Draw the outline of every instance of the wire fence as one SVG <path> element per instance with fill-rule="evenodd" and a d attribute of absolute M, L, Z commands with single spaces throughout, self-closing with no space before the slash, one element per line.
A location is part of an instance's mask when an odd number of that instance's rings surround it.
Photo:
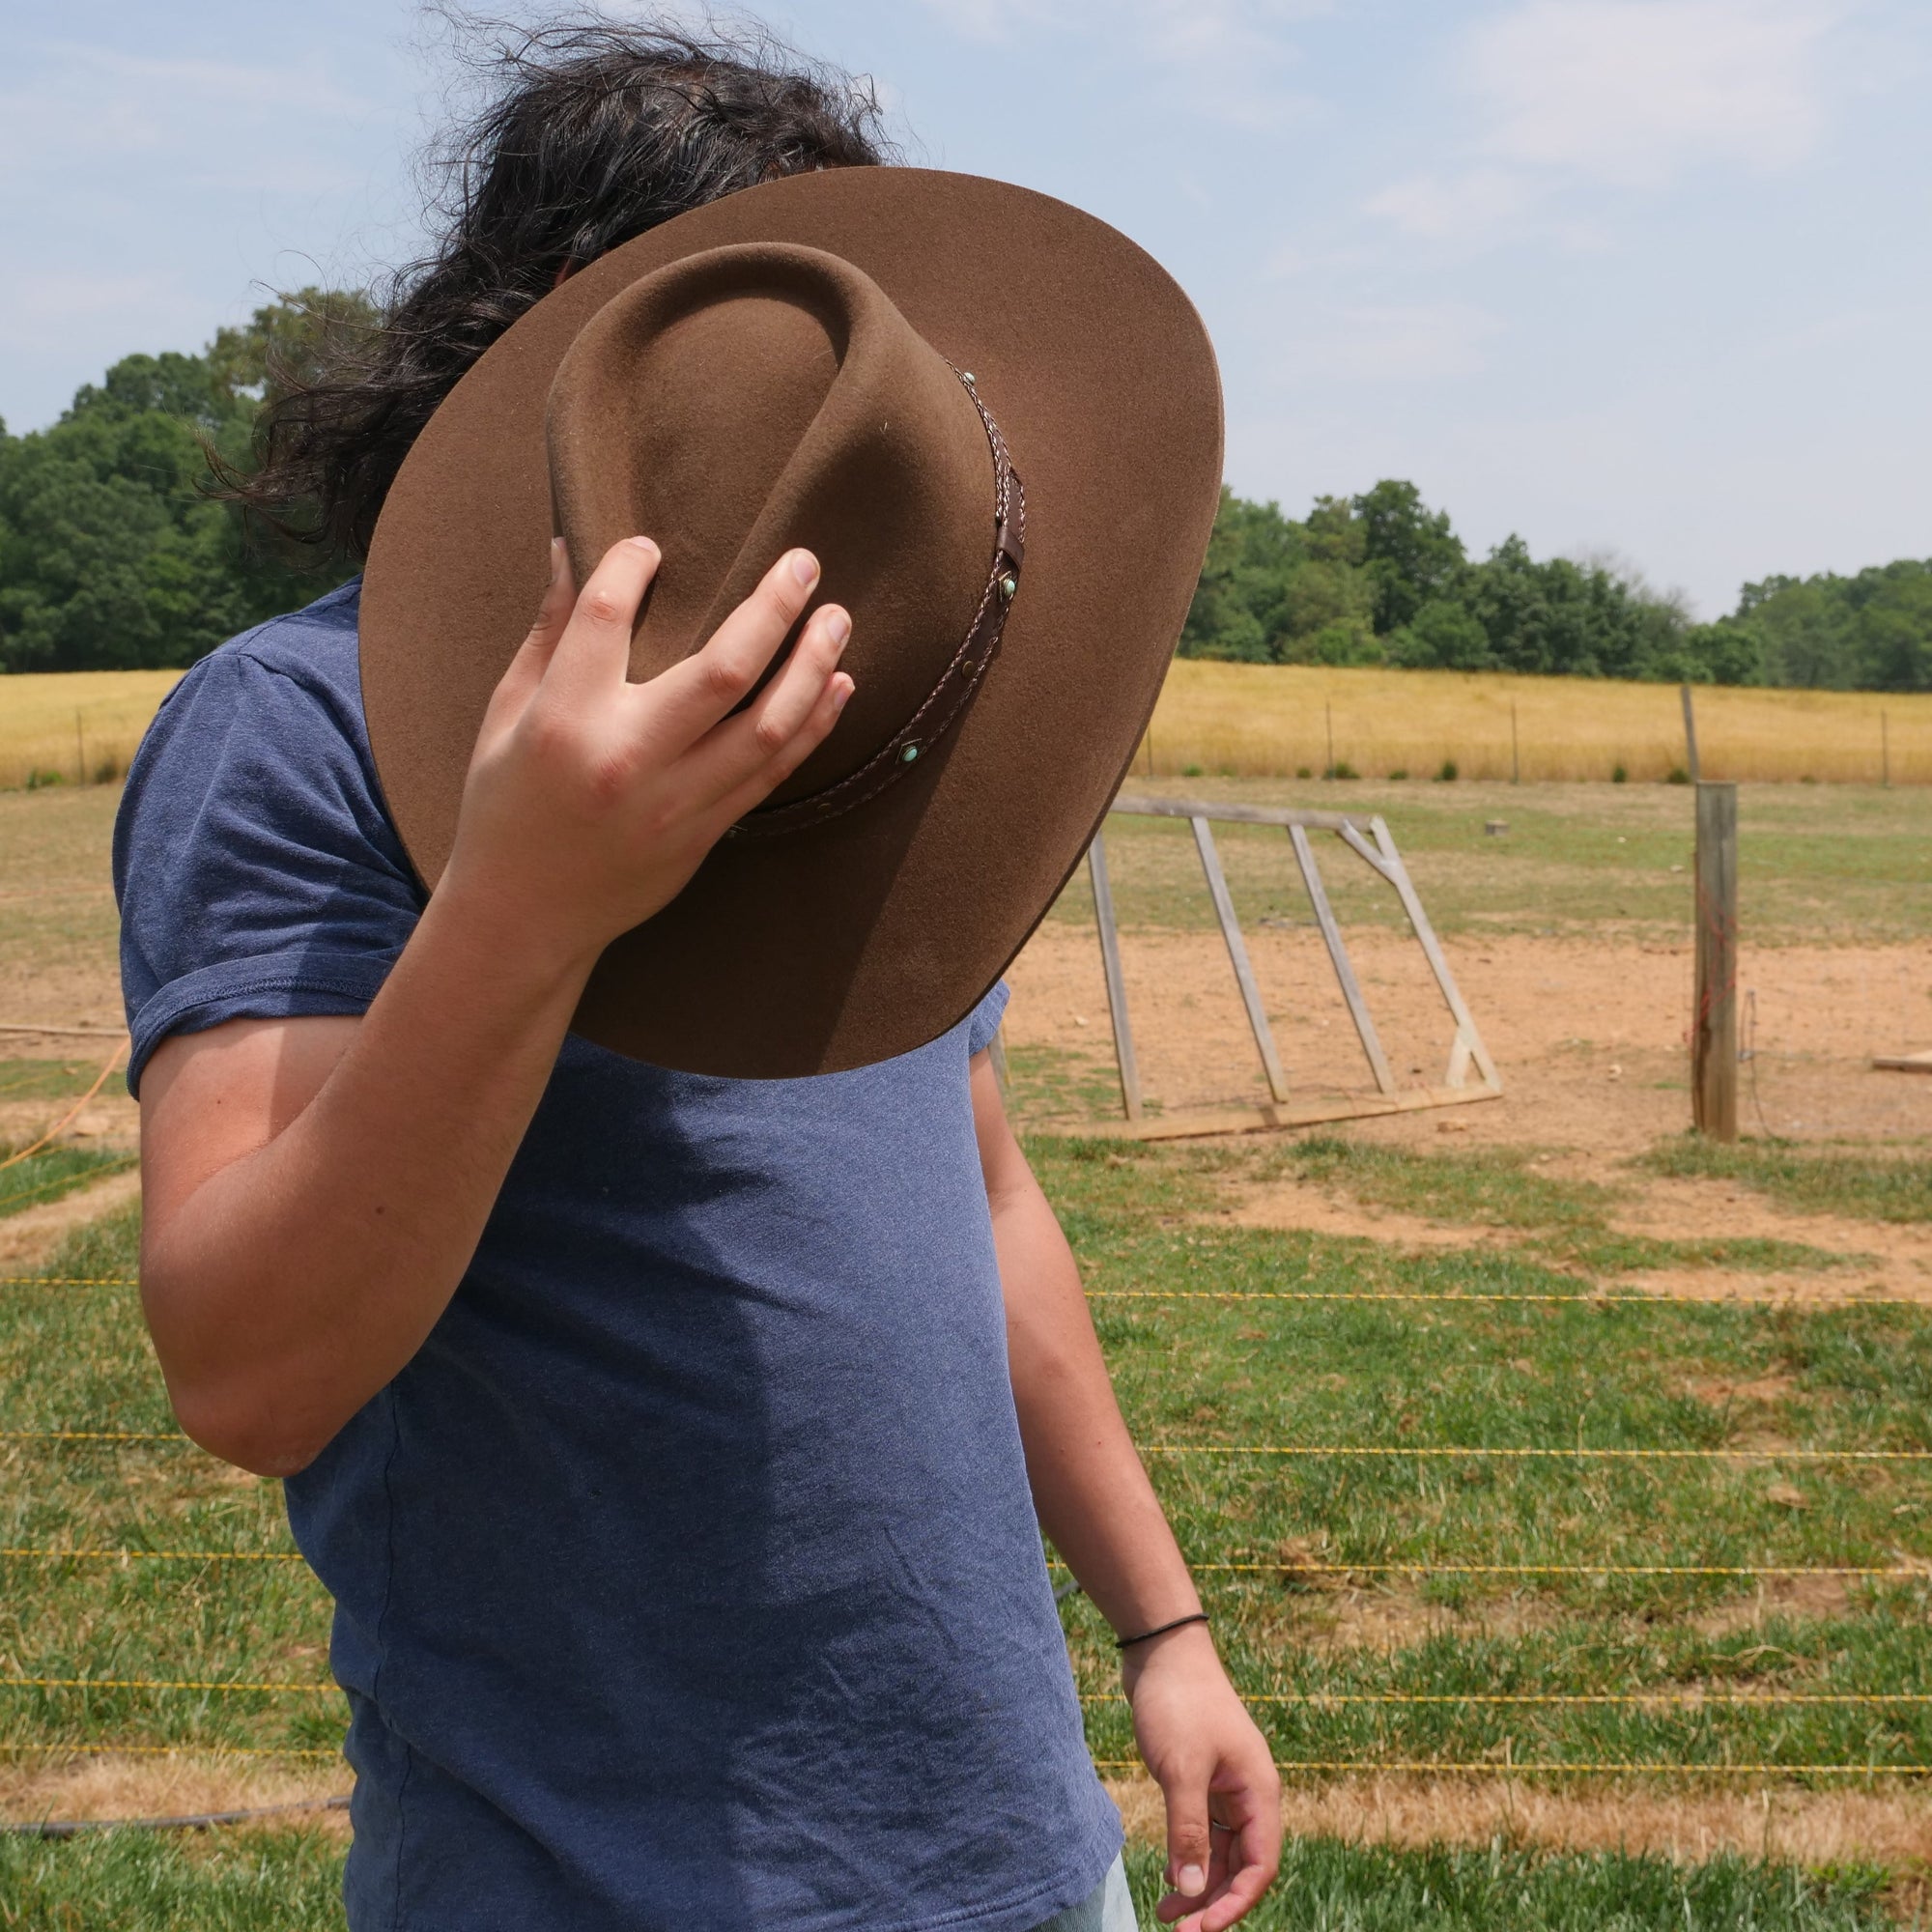
<path fill-rule="evenodd" d="M 1518 1444 L 1205 1443 L 1165 1441 L 1142 1445 L 1148 1458 L 1470 1460 L 1758 1464 L 1914 1464 L 1932 1462 L 1932 1449 L 1809 1446 L 1767 1448 Z M 1419 1709 L 1744 1711 L 1820 1709 L 1918 1710 L 1932 1705 L 1932 1691 L 1726 1691 L 1703 1690 L 1419 1692 L 1249 1690 L 1243 1700 L 1257 1710 Z M 1838 1579 L 1889 1583 L 1932 1583 L 1932 1562 L 1863 1565 L 1578 1563 L 1315 1560 L 1290 1553 L 1272 1559 L 1223 1555 L 1191 1564 L 1196 1573 L 1281 1579 L 1406 1577 Z M 1518 1757 L 1509 1744 L 1499 1753 L 1477 1758 L 1333 1757 L 1276 1760 L 1285 1776 L 1616 1777 L 1918 1778 L 1932 1775 L 1932 1764 L 1919 1762 Z M 1090 1290 L 1091 1300 L 1144 1302 L 1435 1303 L 1510 1304 L 1858 1307 L 1927 1306 L 1913 1296 L 1854 1295 L 1774 1303 L 1751 1297 L 1637 1293 L 1604 1293 L 1582 1287 L 1576 1293 L 1437 1293 L 1373 1291 Z M 0 1675 L 0 1692 L 326 1698 L 340 1694 L 333 1683 L 251 1679 Z M 339 1759 L 338 1750 L 301 1746 L 38 1740 L 0 1743 L 0 1755 L 55 1759 L 125 1756 L 308 1761 Z M 303 1560 L 295 1549 L 151 1548 L 129 1546 L 0 1546 L 0 1561 L 290 1565 Z M 0 1441 L 50 1445 L 151 1445 L 194 1450 L 180 1431 L 79 1428 L 0 1431 Z M 0 1288 L 134 1288 L 135 1276 L 0 1276 Z M 1136 1759 L 1095 1759 L 1100 1772 L 1139 1772 Z M 1088 1707 L 1119 1706 L 1123 1692 L 1084 1693 Z M 65 1821 L 49 1829 L 60 1834 L 103 1821 Z"/>

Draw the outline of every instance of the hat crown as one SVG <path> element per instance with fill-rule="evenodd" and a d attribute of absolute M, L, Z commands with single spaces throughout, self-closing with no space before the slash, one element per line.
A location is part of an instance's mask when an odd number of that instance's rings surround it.
<path fill-rule="evenodd" d="M 654 537 L 664 557 L 633 638 L 630 676 L 650 678 L 697 650 L 788 548 L 808 547 L 822 564 L 818 597 L 846 607 L 854 624 L 843 663 L 857 686 L 835 733 L 772 798 L 779 805 L 813 794 L 857 771 L 898 732 L 944 675 L 976 615 L 993 552 L 995 487 L 986 428 L 957 374 L 869 276 L 838 255 L 794 243 L 742 243 L 697 253 L 632 283 L 589 319 L 559 364 L 549 396 L 546 426 L 554 514 L 580 583 L 612 542 L 639 532 Z"/>

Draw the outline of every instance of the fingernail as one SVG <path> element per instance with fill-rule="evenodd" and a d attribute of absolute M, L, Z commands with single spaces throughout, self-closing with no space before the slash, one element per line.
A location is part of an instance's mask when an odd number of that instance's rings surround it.
<path fill-rule="evenodd" d="M 842 611 L 834 611 L 827 615 L 825 628 L 832 644 L 842 648 L 849 637 L 851 628 L 849 616 Z"/>
<path fill-rule="evenodd" d="M 833 693 L 833 707 L 836 714 L 843 709 L 855 688 L 851 679 L 842 676 L 835 681 Z"/>
<path fill-rule="evenodd" d="M 1205 1889 L 1206 1881 L 1204 1871 L 1198 1865 L 1189 1864 L 1181 1867 L 1178 1875 L 1177 1888 L 1183 1895 L 1198 1896 Z"/>
<path fill-rule="evenodd" d="M 805 550 L 798 550 L 792 554 L 790 563 L 793 576 L 801 585 L 810 585 L 818 576 L 818 564 L 812 554 Z"/>
<path fill-rule="evenodd" d="M 658 553 L 658 547 L 652 539 L 644 535 L 637 535 L 627 540 L 633 545 L 654 555 Z"/>
<path fill-rule="evenodd" d="M 567 550 L 563 539 L 559 536 L 554 536 L 551 540 L 552 582 L 554 582 L 561 577 L 566 566 L 567 558 Z"/>

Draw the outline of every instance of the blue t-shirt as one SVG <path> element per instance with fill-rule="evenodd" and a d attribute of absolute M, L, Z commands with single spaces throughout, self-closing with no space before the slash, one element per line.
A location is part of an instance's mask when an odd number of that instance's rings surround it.
<path fill-rule="evenodd" d="M 1094 1891 L 1120 1846 L 1120 1823 L 1093 1770 L 1031 1502 L 1008 1370 L 1002 1297 L 969 1101 L 968 1062 L 996 1027 L 1003 989 L 947 1035 L 903 1057 L 838 1075 L 753 1083 L 667 1072 L 569 1036 L 462 1285 L 417 1355 L 285 1490 L 296 1539 L 336 1601 L 331 1662 L 352 1705 L 348 1753 L 357 1775 L 346 1895 L 355 1932 L 645 1932 L 645 1928 L 1027 1928 Z M 193 668 L 165 702 L 132 767 L 115 837 L 131 1080 L 163 1037 L 233 1019 L 362 1011 L 412 933 L 423 897 L 382 802 L 360 715 L 355 584 L 231 642 Z"/>

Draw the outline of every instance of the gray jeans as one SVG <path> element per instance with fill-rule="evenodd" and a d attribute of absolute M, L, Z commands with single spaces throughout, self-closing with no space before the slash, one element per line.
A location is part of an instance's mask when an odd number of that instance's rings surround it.
<path fill-rule="evenodd" d="M 1098 1888 L 1087 1899 L 1060 1913 L 1037 1928 L 1036 1932 L 1139 1932 L 1122 1860 L 1117 1860 Z"/>

